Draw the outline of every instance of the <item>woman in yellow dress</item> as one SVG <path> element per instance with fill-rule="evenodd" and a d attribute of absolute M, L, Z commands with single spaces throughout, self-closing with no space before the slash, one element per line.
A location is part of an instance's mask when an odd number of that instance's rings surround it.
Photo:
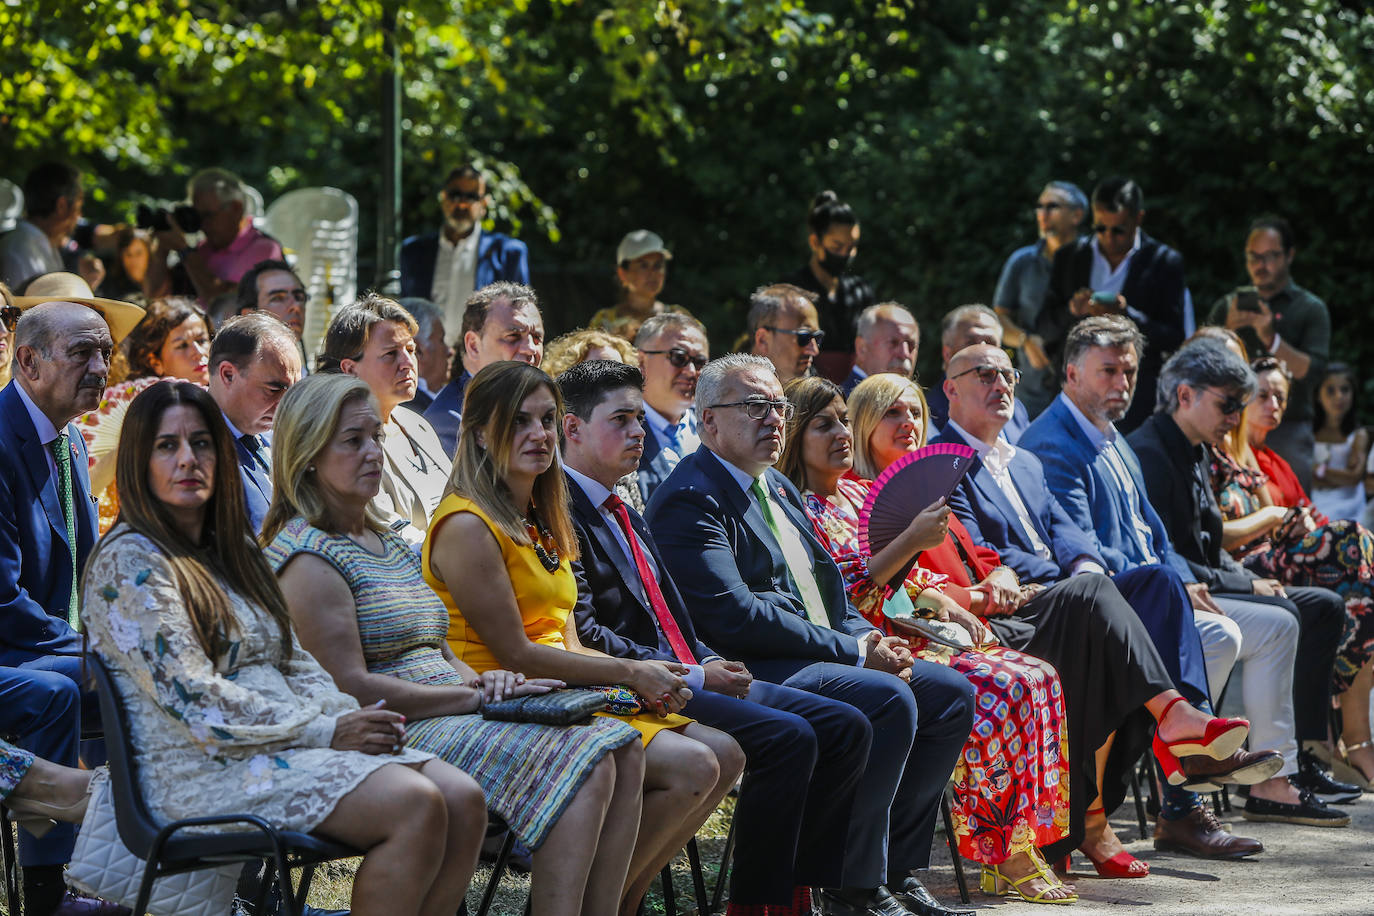
<path fill-rule="evenodd" d="M 422 554 L 423 574 L 450 611 L 449 644 L 457 658 L 480 674 L 498 668 L 585 685 L 624 684 L 637 695 L 644 712 L 623 718 L 642 733 L 645 749 L 644 799 L 640 827 L 621 905 L 621 914 L 633 915 L 651 881 L 712 812 L 743 770 L 744 756 L 732 737 L 676 714 L 690 697 L 683 665 L 615 658 L 580 645 L 572 614 L 579 592 L 572 566 L 578 552 L 557 445 L 563 407 L 556 385 L 544 372 L 523 362 L 505 361 L 485 366 L 469 383 L 449 491 L 435 511 Z"/>

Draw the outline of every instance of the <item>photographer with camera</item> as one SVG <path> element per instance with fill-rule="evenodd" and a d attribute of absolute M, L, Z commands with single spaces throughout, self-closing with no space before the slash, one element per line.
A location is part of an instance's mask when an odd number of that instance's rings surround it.
<path fill-rule="evenodd" d="M 179 206 L 170 211 L 140 213 L 140 227 L 155 229 L 152 255 L 143 289 L 149 299 L 167 295 L 196 295 L 207 308 L 221 295 L 236 293 L 238 281 L 252 266 L 263 260 L 279 260 L 284 256 L 280 243 L 255 228 L 246 213 L 244 187 L 239 177 L 224 169 L 210 168 L 199 172 L 188 181 L 187 192 L 191 206 Z M 204 241 L 193 247 L 187 242 L 186 233 L 203 233 Z M 169 267 L 168 260 L 173 251 L 181 255 L 176 267 Z"/>
<path fill-rule="evenodd" d="M 1216 300 L 1205 323 L 1225 326 L 1239 334 L 1251 358 L 1268 353 L 1283 361 L 1293 378 L 1282 422 L 1268 434 L 1267 445 L 1292 466 L 1305 491 L 1312 492 L 1314 442 L 1313 419 L 1315 386 L 1322 376 L 1330 348 L 1330 314 L 1324 302 L 1292 281 L 1290 270 L 1296 252 L 1293 231 L 1287 220 L 1274 214 L 1257 218 L 1249 227 L 1245 247 L 1245 262 L 1253 287 L 1242 287 Z"/>

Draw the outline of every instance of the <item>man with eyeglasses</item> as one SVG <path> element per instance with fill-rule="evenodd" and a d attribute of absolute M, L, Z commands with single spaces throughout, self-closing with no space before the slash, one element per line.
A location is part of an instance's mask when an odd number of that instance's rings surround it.
<path fill-rule="evenodd" d="M 1041 190 L 1034 211 L 1039 241 L 1015 250 L 1004 264 L 991 303 L 1001 321 L 1005 345 L 1018 349 L 1017 363 L 1022 373 L 1018 396 L 1034 419 L 1055 397 L 1054 371 L 1040 336 L 1034 332 L 1049 282 L 1054 255 L 1063 247 L 1076 241 L 1088 206 L 1087 197 L 1079 187 L 1067 181 L 1051 181 Z"/>
<path fill-rule="evenodd" d="M 1239 333 L 1252 358 L 1266 351 L 1284 361 L 1293 379 L 1287 407 L 1281 424 L 1269 433 L 1266 443 L 1290 464 L 1307 492 L 1312 491 L 1314 436 L 1312 423 L 1315 386 L 1322 376 L 1329 355 L 1331 326 L 1329 310 L 1322 300 L 1292 281 L 1290 270 L 1296 251 L 1293 231 L 1287 220 L 1273 214 L 1257 218 L 1250 226 L 1245 243 L 1246 268 L 1256 292 L 1255 301 L 1242 302 L 1234 292 L 1218 299 L 1207 316 L 1207 324 L 1222 325 Z"/>
<path fill-rule="evenodd" d="M 866 307 L 859 315 L 855 324 L 854 365 L 841 387 L 846 397 L 865 378 L 873 374 L 891 372 L 910 378 L 913 374 L 918 353 L 920 333 L 918 324 L 910 312 L 894 301 Z"/>
<path fill-rule="evenodd" d="M 698 635 L 715 650 L 744 663 L 756 678 L 841 700 L 862 710 L 871 725 L 871 747 L 848 826 L 843 885 L 825 890 L 829 911 L 836 916 L 904 916 L 908 912 L 949 916 L 910 872 L 928 866 L 934 820 L 943 788 L 972 722 L 972 692 L 969 683 L 950 668 L 913 659 L 903 639 L 881 635 L 848 602 L 842 575 L 813 530 L 796 487 L 773 467 L 781 455 L 784 425 L 794 416 L 772 363 L 760 357 L 733 353 L 707 364 L 698 381 L 695 401 L 703 446 L 679 463 L 648 504 L 647 520 L 666 569 L 680 591 Z"/>
<path fill-rule="evenodd" d="M 444 218 L 441 230 L 409 237 L 403 242 L 400 254 L 401 296 L 425 298 L 436 304 L 441 311 L 450 346 L 462 347 L 460 329 L 467 301 L 474 292 L 495 282 L 502 281 L 529 285 L 528 249 L 525 243 L 500 233 L 486 231 L 481 227 L 491 204 L 486 177 L 472 161 L 452 168 L 437 196 Z"/>
<path fill-rule="evenodd" d="M 700 442 L 693 403 L 699 375 L 709 359 L 709 346 L 704 326 L 691 316 L 682 313 L 667 312 L 645 319 L 634 338 L 644 379 L 643 403 L 646 434 L 637 476 L 640 492 L 646 505 L 653 492 L 682 458 L 696 450 Z"/>
<path fill-rule="evenodd" d="M 791 284 L 779 283 L 758 288 L 751 296 L 747 322 L 750 353 L 767 358 L 774 366 L 783 385 L 795 378 L 813 374 L 813 364 L 820 351 L 825 335 L 819 328 L 819 319 L 815 304 L 815 294 Z"/>
<path fill-rule="evenodd" d="M 1336 827 L 1347 826 L 1350 818 L 1325 804 L 1312 790 L 1315 778 L 1310 768 L 1299 773 L 1298 749 L 1302 742 L 1326 740 L 1333 665 L 1346 618 L 1342 598 L 1328 589 L 1284 586 L 1276 580 L 1258 577 L 1224 551 L 1222 517 L 1212 486 L 1208 445 L 1222 446 L 1226 435 L 1240 424 L 1242 412 L 1254 393 L 1257 379 L 1248 365 L 1221 342 L 1205 337 L 1183 346 L 1162 368 L 1158 386 L 1158 410 L 1127 439 L 1140 460 L 1148 498 L 1161 519 L 1174 549 L 1213 595 L 1279 607 L 1298 622 L 1295 665 L 1259 664 L 1244 673 L 1246 705 L 1260 694 L 1260 685 L 1278 684 L 1280 697 L 1292 691 L 1291 720 L 1286 703 L 1268 714 L 1270 730 L 1282 735 L 1283 769 L 1273 778 L 1251 788 L 1244 812 L 1246 819 Z M 1302 785 L 1290 784 L 1290 775 Z"/>
<path fill-rule="evenodd" d="M 1185 337 L 1186 288 L 1183 258 L 1177 251 L 1144 233 L 1141 228 L 1146 214 L 1142 189 L 1135 181 L 1122 177 L 1111 177 L 1099 183 L 1092 193 L 1092 234 L 1060 249 L 1055 255 L 1050 282 L 1036 326 L 1052 362 L 1058 364 L 1069 328 L 1081 318 L 1093 315 L 1123 314 L 1135 321 L 1145 335 L 1146 345 L 1140 361 L 1139 384 L 1144 391 L 1152 391 L 1165 355 L 1177 348 Z M 1153 405 L 1139 398 L 1118 425 L 1125 433 L 1137 428 L 1149 414 Z"/>
<path fill-rule="evenodd" d="M 926 390 L 929 418 L 933 435 L 942 430 L 948 421 L 949 403 L 943 386 L 950 361 L 954 355 L 968 347 L 983 344 L 1001 347 L 1003 343 L 1001 323 L 997 314 L 988 306 L 981 304 L 967 304 L 954 308 L 941 319 L 941 363 L 943 372 Z M 1013 390 L 1013 414 L 1003 430 L 1003 436 L 1014 445 L 1030 423 L 1028 410 Z"/>
<path fill-rule="evenodd" d="M 248 197 L 242 180 L 232 172 L 219 168 L 207 168 L 193 176 L 187 184 L 187 196 L 199 217 L 203 240 L 195 247 L 190 246 L 183 228 L 170 216 L 171 228 L 155 232 L 144 289 L 150 298 L 169 294 L 194 295 L 209 309 L 220 296 L 235 293 L 242 277 L 254 265 L 265 260 L 283 260 L 281 244 L 256 228 L 246 208 Z M 177 266 L 169 267 L 170 257 L 174 252 L 180 257 Z"/>

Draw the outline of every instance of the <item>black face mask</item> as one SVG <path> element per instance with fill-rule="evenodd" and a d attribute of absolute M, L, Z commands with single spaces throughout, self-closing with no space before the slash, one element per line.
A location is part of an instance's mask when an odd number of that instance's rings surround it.
<path fill-rule="evenodd" d="M 847 273 L 853 261 L 854 254 L 841 255 L 823 249 L 823 254 L 820 260 L 820 267 L 833 277 L 839 277 Z"/>

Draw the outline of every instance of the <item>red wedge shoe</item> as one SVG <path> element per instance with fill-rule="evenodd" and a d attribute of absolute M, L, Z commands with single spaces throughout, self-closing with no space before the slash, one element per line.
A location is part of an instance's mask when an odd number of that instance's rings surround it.
<path fill-rule="evenodd" d="M 1124 850 L 1107 859 L 1098 859 L 1080 846 L 1079 851 L 1091 862 L 1099 877 L 1113 879 L 1128 879 L 1149 877 L 1150 867 L 1148 863 L 1135 857 Z M 1085 816 L 1105 813 L 1101 807 L 1086 810 Z"/>
<path fill-rule="evenodd" d="M 1237 718 L 1214 718 L 1209 721 L 1202 737 L 1192 737 L 1166 742 L 1160 736 L 1157 728 L 1152 743 L 1152 749 L 1170 785 L 1180 785 L 1187 780 L 1179 762 L 1180 757 L 1200 755 L 1216 759 L 1226 759 L 1240 748 L 1248 735 L 1249 720 Z M 1183 702 L 1184 698 L 1179 696 L 1168 703 L 1157 721 L 1162 722 L 1176 703 Z"/>

